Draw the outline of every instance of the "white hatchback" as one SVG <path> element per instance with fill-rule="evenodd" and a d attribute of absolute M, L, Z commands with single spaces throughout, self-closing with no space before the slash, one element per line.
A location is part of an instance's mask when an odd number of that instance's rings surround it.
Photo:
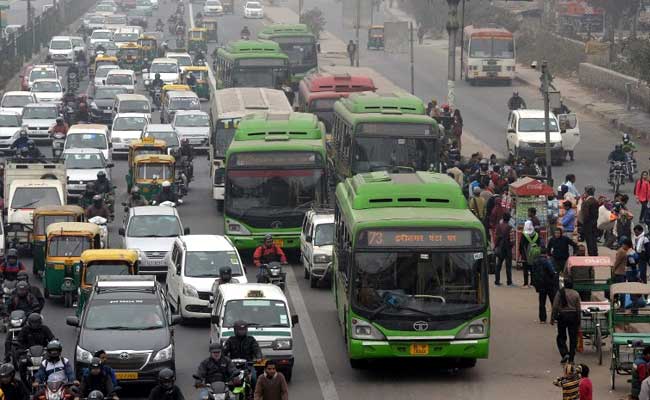
<path fill-rule="evenodd" d="M 128 93 L 135 93 L 135 86 L 137 82 L 134 70 L 120 69 L 114 69 L 109 71 L 105 78 L 103 82 L 105 85 L 109 85 L 122 86 L 126 88 Z"/>
<path fill-rule="evenodd" d="M 149 115 L 141 113 L 125 113 L 121 114 L 116 114 L 113 120 L 112 129 L 112 135 L 111 140 L 114 153 L 127 154 L 129 150 L 129 146 L 132 141 L 140 139 L 141 136 L 149 124 Z"/>
<path fill-rule="evenodd" d="M 37 100 L 37 102 L 45 102 L 60 103 L 63 97 L 64 89 L 59 80 L 57 79 L 38 79 L 33 82 L 31 89 L 31 93 L 33 93 Z"/>
<path fill-rule="evenodd" d="M 53 36 L 49 44 L 48 54 L 47 56 L 48 60 L 57 64 L 69 64 L 73 63 L 75 58 L 74 47 L 73 43 L 70 37 L 64 36 Z"/>

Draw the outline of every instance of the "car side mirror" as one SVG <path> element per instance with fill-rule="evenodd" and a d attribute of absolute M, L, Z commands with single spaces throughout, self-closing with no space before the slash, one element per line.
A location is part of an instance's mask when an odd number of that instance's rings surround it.
<path fill-rule="evenodd" d="M 107 166 L 109 168 L 113 168 L 114 167 L 114 163 L 108 163 Z"/>
<path fill-rule="evenodd" d="M 190 229 L 189 227 L 185 227 L 184 230 L 184 235 L 189 235 L 190 233 Z"/>
<path fill-rule="evenodd" d="M 211 323 L 217 326 L 219 326 L 219 316 L 217 315 L 211 315 L 210 322 L 211 320 Z"/>
<path fill-rule="evenodd" d="M 121 236 L 125 236 L 125 232 L 124 228 L 119 228 L 118 233 Z"/>
<path fill-rule="evenodd" d="M 307 235 L 305 238 L 305 240 L 307 243 L 311 243 L 312 242 L 312 238 L 311 235 Z"/>
<path fill-rule="evenodd" d="M 171 317 L 171 321 L 170 324 L 173 325 L 178 325 L 182 321 L 182 317 L 179 315 L 174 315 Z"/>
<path fill-rule="evenodd" d="M 78 327 L 80 322 L 78 317 L 74 316 L 70 316 L 66 317 L 66 324 L 70 326 Z"/>
<path fill-rule="evenodd" d="M 291 322 L 292 326 L 295 325 L 297 325 L 299 323 L 299 319 L 298 315 L 294 314 L 295 315 L 291 315 Z"/>
<path fill-rule="evenodd" d="M 516 133 L 515 129 L 510 128 L 506 131 L 509 133 Z"/>

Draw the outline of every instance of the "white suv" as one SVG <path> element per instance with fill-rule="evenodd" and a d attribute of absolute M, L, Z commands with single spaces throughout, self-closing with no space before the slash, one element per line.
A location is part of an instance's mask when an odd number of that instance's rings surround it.
<path fill-rule="evenodd" d="M 75 59 L 74 45 L 70 37 L 66 36 L 53 36 L 49 44 L 48 54 L 47 56 L 48 60 L 56 64 L 72 64 Z"/>
<path fill-rule="evenodd" d="M 313 288 L 317 287 L 318 280 L 324 276 L 331 261 L 332 257 L 334 238 L 334 213 L 330 210 L 311 210 L 306 212 L 302 227 L 300 240 L 301 258 L 304 268 L 304 278 L 310 280 L 310 286 Z"/>
<path fill-rule="evenodd" d="M 526 157 L 529 161 L 537 157 L 544 157 L 545 153 L 545 133 L 544 110 L 523 109 L 511 111 L 508 118 L 506 137 L 506 141 L 508 153 L 515 158 Z M 562 141 L 562 137 L 556 116 L 550 112 L 549 119 L 551 155 L 553 164 L 561 165 L 565 157 Z"/>
<path fill-rule="evenodd" d="M 176 238 L 170 251 L 165 258 L 167 268 L 166 293 L 168 300 L 175 312 L 183 318 L 209 318 L 211 311 L 210 301 L 211 290 L 214 283 L 219 277 L 220 268 L 227 267 L 231 268 L 234 283 L 247 283 L 245 272 L 239 253 L 230 240 L 224 236 L 216 235 L 187 235 Z"/>

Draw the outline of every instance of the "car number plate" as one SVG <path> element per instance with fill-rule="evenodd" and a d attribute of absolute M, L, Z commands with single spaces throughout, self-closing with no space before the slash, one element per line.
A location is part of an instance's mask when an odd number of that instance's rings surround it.
<path fill-rule="evenodd" d="M 117 379 L 120 380 L 136 380 L 140 377 L 139 376 L 138 372 L 116 372 L 115 374 Z"/>
<path fill-rule="evenodd" d="M 273 242 L 276 246 L 282 247 L 284 245 L 284 241 L 281 239 L 274 239 Z"/>
<path fill-rule="evenodd" d="M 410 354 L 413 355 L 427 355 L 429 352 L 429 345 L 427 344 L 411 344 L 410 347 Z"/>
<path fill-rule="evenodd" d="M 106 110 L 104 110 L 102 111 L 106 114 L 111 114 L 112 112 L 112 110 L 110 109 Z"/>

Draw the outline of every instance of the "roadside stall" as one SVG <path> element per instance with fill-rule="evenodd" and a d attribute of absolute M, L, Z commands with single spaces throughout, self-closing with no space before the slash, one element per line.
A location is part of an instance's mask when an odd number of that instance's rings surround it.
<path fill-rule="evenodd" d="M 523 236 L 523 228 L 525 223 L 528 218 L 528 210 L 534 208 L 540 221 L 540 226 L 538 230 L 542 243 L 547 243 L 549 228 L 547 214 L 547 210 L 548 206 L 547 197 L 554 194 L 553 188 L 542 181 L 528 177 L 524 177 L 509 185 L 509 190 L 512 197 L 512 204 L 515 227 L 515 255 L 514 259 L 517 265 L 521 265 L 523 259 L 519 250 L 521 241 L 526 239 Z"/>

